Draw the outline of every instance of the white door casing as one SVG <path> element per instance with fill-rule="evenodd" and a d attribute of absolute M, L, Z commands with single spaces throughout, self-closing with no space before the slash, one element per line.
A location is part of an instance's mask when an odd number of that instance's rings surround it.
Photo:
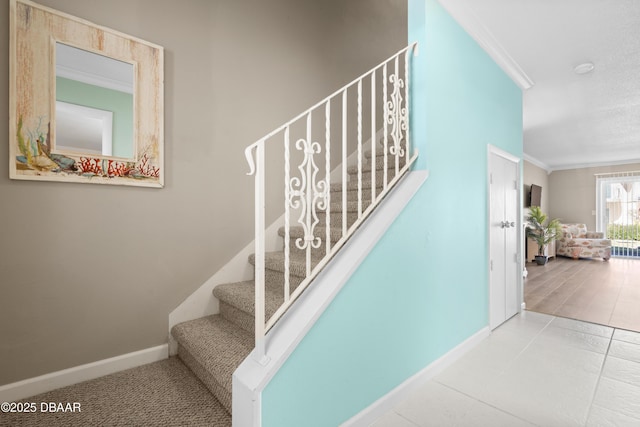
<path fill-rule="evenodd" d="M 489 327 L 494 329 L 519 311 L 522 302 L 521 233 L 522 227 L 520 202 L 521 198 L 520 169 L 520 159 L 489 144 L 488 152 L 489 232 Z"/>

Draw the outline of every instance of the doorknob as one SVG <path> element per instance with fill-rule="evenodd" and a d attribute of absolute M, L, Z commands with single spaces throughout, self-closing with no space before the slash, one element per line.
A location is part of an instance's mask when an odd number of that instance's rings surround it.
<path fill-rule="evenodd" d="M 511 227 L 515 227 L 515 221 L 514 223 L 513 221 L 509 223 L 510 228 Z"/>

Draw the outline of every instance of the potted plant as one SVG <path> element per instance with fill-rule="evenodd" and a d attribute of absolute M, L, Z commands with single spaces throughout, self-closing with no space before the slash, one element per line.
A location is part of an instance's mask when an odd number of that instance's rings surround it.
<path fill-rule="evenodd" d="M 526 231 L 527 237 L 531 238 L 538 244 L 538 255 L 535 256 L 535 260 L 538 265 L 545 265 L 548 259 L 548 258 L 545 254 L 545 250 L 548 244 L 557 239 L 562 234 L 561 225 L 558 218 L 547 222 L 547 216 L 541 210 L 539 206 L 531 206 L 529 214 L 526 220 Z"/>

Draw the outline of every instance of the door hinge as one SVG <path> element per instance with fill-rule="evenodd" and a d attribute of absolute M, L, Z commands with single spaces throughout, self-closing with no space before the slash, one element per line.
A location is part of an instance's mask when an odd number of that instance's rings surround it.
<path fill-rule="evenodd" d="M 514 185 L 514 189 L 516 190 L 518 189 L 518 185 L 517 181 L 513 181 Z"/>
<path fill-rule="evenodd" d="M 490 260 L 490 271 L 494 270 L 493 269 L 493 260 Z"/>
<path fill-rule="evenodd" d="M 489 183 L 492 184 L 493 184 L 492 173 L 490 173 L 489 178 Z"/>

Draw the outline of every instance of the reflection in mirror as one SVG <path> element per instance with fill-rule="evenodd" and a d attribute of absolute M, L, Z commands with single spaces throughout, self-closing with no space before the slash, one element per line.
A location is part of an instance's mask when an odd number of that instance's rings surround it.
<path fill-rule="evenodd" d="M 60 151 L 74 151 L 106 156 L 112 156 L 112 144 L 113 112 L 67 103 L 60 101 L 56 101 L 56 149 Z"/>
<path fill-rule="evenodd" d="M 134 74 L 133 65 L 57 42 L 56 47 L 56 128 L 53 151 L 95 154 L 130 159 L 134 158 L 133 111 L 133 82 Z"/>

